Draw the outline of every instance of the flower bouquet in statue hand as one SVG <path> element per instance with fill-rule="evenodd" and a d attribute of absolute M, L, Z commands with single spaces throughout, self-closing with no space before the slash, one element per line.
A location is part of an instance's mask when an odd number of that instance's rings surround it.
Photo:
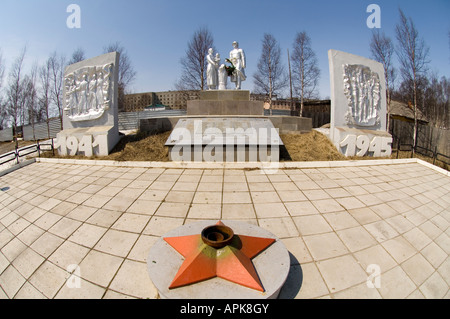
<path fill-rule="evenodd" d="M 232 65 L 231 66 L 227 66 L 226 64 L 225 68 L 227 72 L 228 76 L 232 76 L 236 69 L 236 68 L 231 60 L 227 58 L 227 59 L 224 60 Z"/>

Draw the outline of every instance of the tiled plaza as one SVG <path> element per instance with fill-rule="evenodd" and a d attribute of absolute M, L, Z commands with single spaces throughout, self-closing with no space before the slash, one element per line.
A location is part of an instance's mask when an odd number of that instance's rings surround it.
<path fill-rule="evenodd" d="M 328 165 L 280 169 L 274 174 L 266 174 L 256 169 L 178 168 L 154 168 L 53 161 L 43 160 L 0 177 L 0 298 L 158 298 L 147 271 L 146 258 L 152 245 L 165 233 L 181 225 L 202 220 L 239 220 L 258 225 L 279 237 L 291 254 L 291 270 L 279 298 L 450 298 L 450 176 L 418 162 L 368 163 L 338 166 Z"/>

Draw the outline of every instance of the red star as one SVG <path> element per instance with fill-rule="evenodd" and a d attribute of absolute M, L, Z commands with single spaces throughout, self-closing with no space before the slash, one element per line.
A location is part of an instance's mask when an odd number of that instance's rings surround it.
<path fill-rule="evenodd" d="M 164 240 L 185 258 L 183 263 L 174 278 L 169 288 L 170 289 L 181 287 L 190 284 L 217 277 L 263 292 L 264 290 L 251 260 L 273 243 L 276 239 L 255 237 L 240 235 L 235 235 L 231 244 L 221 249 L 216 249 L 207 245 L 203 242 L 200 234 L 196 235 L 164 238 Z M 220 221 L 217 225 L 224 225 Z"/>

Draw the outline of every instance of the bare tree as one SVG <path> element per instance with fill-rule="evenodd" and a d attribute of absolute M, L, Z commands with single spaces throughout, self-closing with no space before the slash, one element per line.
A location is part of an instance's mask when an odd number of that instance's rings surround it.
<path fill-rule="evenodd" d="M 424 40 L 419 38 L 419 34 L 411 18 L 407 18 L 401 9 L 399 9 L 400 17 L 400 21 L 396 28 L 396 35 L 398 43 L 397 53 L 400 64 L 400 69 L 402 77 L 404 81 L 408 81 L 412 82 L 414 119 L 413 144 L 413 155 L 417 144 L 417 135 L 418 123 L 417 119 L 418 99 L 418 95 L 419 91 L 417 86 L 419 77 L 425 75 L 427 71 L 427 67 L 429 63 L 428 57 L 429 53 L 429 49 L 425 44 Z"/>
<path fill-rule="evenodd" d="M 282 89 L 286 88 L 289 79 L 281 60 L 281 50 L 277 41 L 273 35 L 265 33 L 263 37 L 261 55 L 257 65 L 257 72 L 253 75 L 255 90 L 258 93 L 267 95 L 269 100 L 270 112 L 272 115 L 272 102 L 273 96 L 280 93 Z"/>
<path fill-rule="evenodd" d="M 1 49 L 0 51 L 0 90 L 1 90 L 3 82 L 4 73 L 5 69 L 3 57 Z"/>
<path fill-rule="evenodd" d="M 392 97 L 392 92 L 394 88 L 395 72 L 395 68 L 393 67 L 392 58 L 395 51 L 394 46 L 392 40 L 383 33 L 381 34 L 378 29 L 373 32 L 371 41 L 370 46 L 371 53 L 373 58 L 377 61 L 383 64 L 385 74 L 386 84 L 387 111 L 387 130 L 389 133 L 390 125 L 390 108 Z"/>
<path fill-rule="evenodd" d="M 206 79 L 207 62 L 206 57 L 210 48 L 214 48 L 214 40 L 211 33 L 207 27 L 200 27 L 194 34 L 188 43 L 188 47 L 186 51 L 186 55 L 180 61 L 182 68 L 182 73 L 180 78 L 175 85 L 178 90 L 186 91 L 193 90 L 205 90 L 207 77 Z"/>
<path fill-rule="evenodd" d="M 75 63 L 80 62 L 86 59 L 85 53 L 83 49 L 80 47 L 79 46 L 72 54 L 72 56 L 68 63 L 68 65 L 74 64 Z"/>
<path fill-rule="evenodd" d="M 23 63 L 25 58 L 26 52 L 26 46 L 20 54 L 16 59 L 10 71 L 9 78 L 9 86 L 7 91 L 6 114 L 12 119 L 12 123 L 14 131 L 14 139 L 17 149 L 18 145 L 18 141 L 17 130 L 21 115 L 22 111 L 20 108 L 24 90 L 23 81 Z"/>
<path fill-rule="evenodd" d="M 119 93 L 118 102 L 119 106 L 119 110 L 124 110 L 125 96 L 128 92 L 129 85 L 135 80 L 137 73 L 132 65 L 131 60 L 126 50 L 119 42 L 114 42 L 104 48 L 104 53 L 117 52 L 120 54 L 119 61 L 119 76 L 118 83 Z"/>
<path fill-rule="evenodd" d="M 7 116 L 5 108 L 5 104 L 3 100 L 2 92 L 2 88 L 4 75 L 5 66 L 4 68 L 4 62 L 1 50 L 0 51 L 0 129 L 1 131 L 6 123 L 7 117 Z"/>
<path fill-rule="evenodd" d="M 51 99 L 57 108 L 60 120 L 60 125 L 62 131 L 63 128 L 63 100 L 62 102 L 63 94 L 63 86 L 64 70 L 66 62 L 66 58 L 62 55 L 58 55 L 56 51 L 49 58 L 51 76 L 50 77 L 51 87 L 50 89 Z"/>
<path fill-rule="evenodd" d="M 424 92 L 424 103 L 427 107 L 424 111 L 426 115 L 428 120 L 436 127 L 446 128 L 449 124 L 449 116 L 450 94 L 450 81 L 444 76 L 439 79 L 437 72 L 432 72 L 429 76 L 427 80 L 427 86 Z"/>
<path fill-rule="evenodd" d="M 37 99 L 38 99 L 36 83 L 38 70 L 38 65 L 34 64 L 31 69 L 30 74 L 27 78 L 25 86 L 25 89 L 27 93 L 27 108 L 26 110 L 28 114 L 28 120 L 29 124 L 31 124 L 33 132 L 33 139 L 36 140 L 34 126 L 37 121 L 38 123 L 38 108 L 37 110 L 38 103 Z"/>
<path fill-rule="evenodd" d="M 41 67 L 39 71 L 40 83 L 41 88 L 40 105 L 45 113 L 47 128 L 48 138 L 50 138 L 50 127 L 49 123 L 50 119 L 50 114 L 51 92 L 51 58 L 49 58 Z"/>
<path fill-rule="evenodd" d="M 300 99 L 300 117 L 303 114 L 304 100 L 313 98 L 317 96 L 317 92 L 316 90 L 320 76 L 320 70 L 318 66 L 318 61 L 316 55 L 311 46 L 311 40 L 305 31 L 297 33 L 293 46 L 293 52 L 292 59 L 294 79 L 294 86 Z"/>

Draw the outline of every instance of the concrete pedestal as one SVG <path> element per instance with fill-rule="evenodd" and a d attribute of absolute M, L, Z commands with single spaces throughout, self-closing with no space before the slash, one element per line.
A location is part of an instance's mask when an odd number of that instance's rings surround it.
<path fill-rule="evenodd" d="M 202 91 L 199 95 L 199 100 L 187 101 L 187 116 L 206 115 L 222 115 L 226 116 L 241 115 L 248 115 L 259 116 L 264 115 L 264 103 L 261 101 L 250 101 L 250 91 L 232 90 L 212 90 L 208 91 Z"/>
<path fill-rule="evenodd" d="M 171 161 L 222 162 L 278 162 L 280 154 L 279 150 L 283 143 L 277 131 L 269 119 L 261 118 L 233 117 L 228 118 L 220 117 L 209 117 L 207 118 L 192 118 L 180 119 L 170 136 L 165 145 L 169 147 L 169 157 Z"/>
<path fill-rule="evenodd" d="M 168 288 L 185 259 L 167 243 L 162 238 L 200 234 L 205 227 L 216 224 L 208 220 L 182 226 L 169 232 L 159 239 L 150 250 L 147 260 L 147 265 L 150 277 L 162 299 L 274 299 L 278 297 L 279 293 L 287 278 L 290 267 L 290 261 L 289 254 L 284 244 L 271 233 L 257 226 L 242 222 L 234 221 L 224 221 L 224 224 L 232 228 L 235 234 L 276 239 L 274 243 L 252 260 L 265 291 L 263 292 L 248 288 L 217 277 L 183 287 L 172 289 Z"/>

